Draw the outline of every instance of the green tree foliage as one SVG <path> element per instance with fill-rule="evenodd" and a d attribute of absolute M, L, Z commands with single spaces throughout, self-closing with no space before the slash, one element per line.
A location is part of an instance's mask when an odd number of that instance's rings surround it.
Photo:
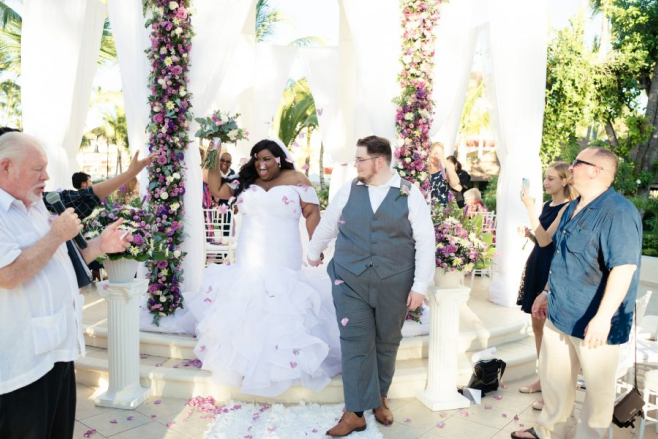
<path fill-rule="evenodd" d="M 545 96 L 546 103 L 545 107 L 541 149 L 540 153 L 542 162 L 545 166 L 558 159 L 568 160 L 578 149 L 577 127 L 585 120 L 593 92 L 591 64 L 592 53 L 584 46 L 584 17 L 582 13 L 577 15 L 570 20 L 570 26 L 559 31 L 548 47 L 547 60 L 547 80 Z"/>

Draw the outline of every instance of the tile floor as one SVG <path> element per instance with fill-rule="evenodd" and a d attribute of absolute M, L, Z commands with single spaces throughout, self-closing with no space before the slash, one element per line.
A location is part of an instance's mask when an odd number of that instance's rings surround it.
<path fill-rule="evenodd" d="M 532 409 L 531 404 L 541 395 L 537 394 L 528 395 L 519 393 L 518 388 L 530 380 L 526 379 L 507 383 L 507 388 L 488 395 L 480 405 L 474 405 L 467 409 L 438 412 L 431 412 L 415 399 L 395 399 L 390 402 L 396 420 L 391 427 L 377 426 L 386 439 L 508 439 L 512 431 L 532 426 L 539 412 Z M 93 428 L 96 432 L 87 436 L 93 439 L 201 439 L 208 428 L 211 420 L 205 413 L 191 412 L 184 399 L 153 397 L 133 411 L 96 407 L 90 398 L 95 390 L 78 384 L 78 401 L 74 439 L 82 439 Z M 614 428 L 614 439 L 631 439 L 637 437 L 628 429 Z M 655 427 L 649 426 L 645 432 L 645 439 L 658 439 Z M 575 425 L 575 419 L 571 417 L 569 425 Z M 436 424 L 444 424 L 441 429 Z M 499 401 L 495 395 L 501 396 Z"/>

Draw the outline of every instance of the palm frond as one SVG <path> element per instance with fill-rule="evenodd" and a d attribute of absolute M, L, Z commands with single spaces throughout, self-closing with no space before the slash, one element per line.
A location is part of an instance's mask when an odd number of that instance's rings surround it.
<path fill-rule="evenodd" d="M 8 6 L 2 1 L 0 1 L 0 24 L 4 30 L 6 28 L 10 25 L 18 26 L 20 28 L 22 24 L 22 17 L 18 13 Z"/>
<path fill-rule="evenodd" d="M 326 46 L 326 41 L 324 38 L 317 36 L 306 36 L 308 37 L 303 37 L 293 41 L 288 45 L 296 47 L 322 47 Z"/>

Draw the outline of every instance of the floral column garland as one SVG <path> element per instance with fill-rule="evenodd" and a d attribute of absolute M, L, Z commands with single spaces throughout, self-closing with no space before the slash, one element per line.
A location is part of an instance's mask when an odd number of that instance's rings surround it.
<path fill-rule="evenodd" d="M 434 28 L 439 18 L 439 10 L 442 0 L 400 0 L 403 13 L 402 25 L 403 29 L 401 61 L 403 68 L 398 77 L 402 90 L 401 95 L 396 101 L 398 105 L 396 117 L 396 127 L 399 137 L 399 145 L 395 152 L 397 161 L 396 168 L 400 175 L 421 188 L 424 193 L 429 192 L 430 184 L 428 172 L 428 156 L 431 144 L 429 137 L 429 132 L 432 121 L 433 103 L 431 99 L 432 91 L 432 74 L 434 66 L 434 53 L 435 39 Z"/>
<path fill-rule="evenodd" d="M 190 97 L 187 91 L 189 60 L 188 56 L 191 46 L 192 31 L 188 0 L 173 1 L 163 0 L 144 0 L 144 11 L 147 16 L 146 27 L 150 27 L 151 48 L 146 50 L 151 66 L 149 80 L 151 93 L 149 99 L 151 114 L 147 130 L 149 134 L 149 150 L 157 155 L 157 159 L 149 168 L 149 196 L 159 234 L 165 237 L 155 244 L 167 255 L 164 261 L 149 261 L 150 278 L 148 308 L 154 316 L 153 321 L 157 325 L 161 317 L 175 313 L 177 309 L 183 307 L 183 299 L 180 288 L 183 278 L 182 261 L 185 255 L 179 250 L 183 240 L 183 196 L 185 192 L 185 176 L 184 153 L 188 142 L 188 123 L 192 119 Z"/>

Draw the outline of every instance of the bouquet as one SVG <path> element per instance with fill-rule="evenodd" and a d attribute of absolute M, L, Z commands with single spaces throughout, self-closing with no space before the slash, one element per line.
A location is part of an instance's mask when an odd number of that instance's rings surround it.
<path fill-rule="evenodd" d="M 131 232 L 133 240 L 125 252 L 105 255 L 98 259 L 102 262 L 105 259 L 115 260 L 123 258 L 132 259 L 142 262 L 149 260 L 163 261 L 168 257 L 166 236 L 161 236 L 162 234 L 157 232 L 157 226 L 152 213 L 143 209 L 143 201 L 137 198 L 129 205 L 122 205 L 118 203 L 105 202 L 94 210 L 83 222 L 83 236 L 87 239 L 91 239 L 100 235 L 106 227 L 122 217 L 124 222 L 120 225 L 120 229 Z"/>
<path fill-rule="evenodd" d="M 239 140 L 247 140 L 248 132 L 238 127 L 236 120 L 241 114 L 230 115 L 230 113 L 217 110 L 210 117 L 194 119 L 201 125 L 199 129 L 195 134 L 196 137 L 217 140 L 209 148 L 202 165 L 204 169 L 215 169 L 217 162 L 219 146 L 217 143 L 233 143 Z"/>
<path fill-rule="evenodd" d="M 436 243 L 435 259 L 436 267 L 467 272 L 472 271 L 476 263 L 486 263 L 492 260 L 496 251 L 493 245 L 493 233 L 483 233 L 483 216 L 479 215 L 468 216 L 464 210 L 459 208 L 453 196 L 449 192 L 448 197 L 449 201 L 446 207 L 437 202 L 432 208 L 432 218 L 434 223 Z"/>

